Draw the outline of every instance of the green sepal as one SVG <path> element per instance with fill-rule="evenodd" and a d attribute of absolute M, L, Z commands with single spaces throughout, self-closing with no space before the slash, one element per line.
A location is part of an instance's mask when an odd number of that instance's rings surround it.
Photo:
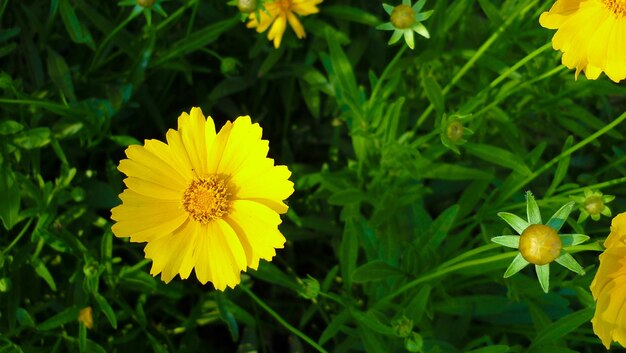
<path fill-rule="evenodd" d="M 387 14 L 391 15 L 392 12 L 394 8 L 395 7 L 384 3 L 382 5 L 384 9 Z"/>
<path fill-rule="evenodd" d="M 549 264 L 544 264 L 546 265 L 535 265 L 537 276 L 544 293 L 548 293 L 549 289 Z"/>
<path fill-rule="evenodd" d="M 527 191 L 526 194 L 527 216 L 528 223 L 533 224 L 542 224 L 541 214 L 537 203 L 531 191 Z"/>
<path fill-rule="evenodd" d="M 511 277 L 512 276 L 523 269 L 524 268 L 529 264 L 529 262 L 525 260 L 521 254 L 522 253 L 518 253 L 505 272 L 503 276 L 505 278 Z"/>
<path fill-rule="evenodd" d="M 503 236 L 498 236 L 491 238 L 491 241 L 498 244 L 502 245 L 506 247 L 513 248 L 517 249 L 519 247 L 520 237 L 521 236 L 515 235 L 505 235 Z"/>
<path fill-rule="evenodd" d="M 590 239 L 590 237 L 586 235 L 582 234 L 559 234 L 560 239 L 561 237 L 562 245 L 565 246 L 572 246 L 580 244 L 585 242 Z"/>
<path fill-rule="evenodd" d="M 572 210 L 575 204 L 575 201 L 570 201 L 558 210 L 554 214 L 546 224 L 551 227 L 558 232 L 562 226 L 565 222 Z"/>
<path fill-rule="evenodd" d="M 580 275 L 585 275 L 585 272 L 581 265 L 573 258 L 573 256 L 568 253 L 564 252 L 562 252 L 561 256 L 555 259 L 556 262 L 573 272 L 574 272 Z"/>
<path fill-rule="evenodd" d="M 530 225 L 527 221 L 516 215 L 511 213 L 505 212 L 499 212 L 497 215 L 511 226 L 514 230 L 520 234 Z"/>

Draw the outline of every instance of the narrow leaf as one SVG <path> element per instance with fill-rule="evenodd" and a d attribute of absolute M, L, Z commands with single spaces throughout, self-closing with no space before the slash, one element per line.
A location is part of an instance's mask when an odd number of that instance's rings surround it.
<path fill-rule="evenodd" d="M 427 74 L 422 74 L 422 84 L 425 93 L 427 97 L 431 104 L 435 107 L 438 117 L 442 116 L 444 112 L 444 98 L 441 87 L 431 75 Z"/>
<path fill-rule="evenodd" d="M 511 226 L 514 230 L 520 234 L 530 225 L 527 221 L 516 215 L 511 213 L 505 212 L 499 212 L 497 215 Z"/>
<path fill-rule="evenodd" d="M 535 267 L 538 279 L 542 288 L 545 293 L 548 293 L 549 287 L 549 264 L 544 264 L 546 265 L 535 265 Z"/>
<path fill-rule="evenodd" d="M 37 324 L 37 329 L 41 331 L 49 330 L 60 326 L 67 323 L 77 320 L 79 309 L 76 307 L 68 308 L 38 325 Z"/>
<path fill-rule="evenodd" d="M 20 190 L 16 182 L 15 175 L 12 170 L 3 164 L 0 164 L 0 195 L 3 195 L 0 199 L 0 219 L 7 230 L 10 230 L 18 221 L 18 215 L 21 201 Z"/>
<path fill-rule="evenodd" d="M 573 258 L 573 256 L 568 253 L 564 252 L 563 253 L 563 254 L 557 258 L 556 259 L 555 261 L 570 270 L 580 275 L 585 275 L 585 272 L 581 265 Z"/>
<path fill-rule="evenodd" d="M 562 226 L 565 222 L 572 210 L 575 204 L 575 201 L 570 201 L 559 209 L 550 219 L 546 224 L 551 227 L 558 232 Z"/>
<path fill-rule="evenodd" d="M 499 147 L 483 144 L 466 143 L 463 148 L 469 153 L 487 162 L 511 169 L 516 172 L 523 175 L 529 175 L 532 173 L 528 166 L 523 161 L 520 157 L 506 150 Z"/>
<path fill-rule="evenodd" d="M 104 313 L 111 325 L 114 329 L 117 329 L 117 322 L 115 313 L 111 307 L 108 302 L 103 296 L 98 293 L 94 293 L 94 298 L 102 312 Z"/>
<path fill-rule="evenodd" d="M 563 246 L 572 246 L 580 244 L 585 242 L 590 239 L 590 237 L 586 235 L 580 234 L 559 234 Z"/>
<path fill-rule="evenodd" d="M 568 315 L 556 321 L 551 325 L 540 331 L 536 337 L 532 342 L 533 347 L 550 343 L 563 337 L 589 321 L 593 316 L 594 312 L 594 308 L 587 308 Z"/>
<path fill-rule="evenodd" d="M 522 253 L 518 253 L 505 272 L 503 277 L 506 278 L 513 276 L 515 274 L 520 271 L 524 268 L 529 264 L 529 262 L 525 260 L 521 254 Z"/>
<path fill-rule="evenodd" d="M 372 281 L 376 281 L 388 278 L 394 276 L 402 275 L 403 273 L 400 269 L 396 268 L 381 260 L 375 260 L 361 266 L 355 270 L 352 274 L 352 280 L 356 283 L 363 283 Z"/>
<path fill-rule="evenodd" d="M 41 260 L 37 259 L 36 259 L 32 261 L 32 265 L 35 271 L 49 286 L 53 291 L 56 291 L 56 284 L 52 276 L 45 265 Z"/>
<path fill-rule="evenodd" d="M 498 244 L 511 248 L 516 248 L 516 250 L 519 246 L 520 236 L 516 235 L 505 235 L 503 236 L 499 236 L 491 238 L 491 241 Z"/>
<path fill-rule="evenodd" d="M 526 191 L 527 214 L 527 219 L 530 224 L 542 224 L 541 214 L 537 203 L 531 191 Z"/>

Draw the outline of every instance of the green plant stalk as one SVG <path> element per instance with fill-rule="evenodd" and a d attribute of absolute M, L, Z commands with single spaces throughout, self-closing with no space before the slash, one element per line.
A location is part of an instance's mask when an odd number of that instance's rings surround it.
<path fill-rule="evenodd" d="M 140 12 L 134 12 L 133 10 L 125 20 L 111 31 L 105 38 L 97 49 L 94 55 L 91 63 L 89 68 L 86 72 L 91 72 L 99 66 L 100 59 L 104 50 L 115 35 L 127 25 L 132 20 L 139 15 Z"/>
<path fill-rule="evenodd" d="M 382 82 L 386 79 L 390 72 L 392 68 L 394 68 L 396 64 L 399 60 L 405 51 L 407 47 L 403 45 L 399 51 L 396 54 L 392 60 L 387 66 L 384 70 L 377 82 L 373 90 L 367 105 L 370 105 L 374 103 L 375 99 L 379 92 L 382 86 Z"/>
<path fill-rule="evenodd" d="M 511 16 L 496 30 L 492 36 L 488 38 L 485 42 L 456 74 L 446 86 L 442 90 L 442 94 L 445 96 L 456 83 L 473 67 L 476 62 L 514 21 L 519 16 Z M 428 116 L 434 109 L 434 105 L 431 103 L 418 119 L 414 128 L 415 131 L 420 127 Z M 533 7 L 538 0 L 534 0 L 517 14 L 518 15 L 523 14 Z M 507 70 L 501 76 L 505 75 L 504 77 L 508 76 L 512 71 Z M 496 80 L 503 80 L 499 76 Z M 531 55 L 536 52 L 531 52 L 527 57 Z M 531 60 L 525 58 L 521 60 Z M 539 53 L 534 54 L 535 56 Z"/>
<path fill-rule="evenodd" d="M 306 335 L 290 324 L 258 297 L 249 289 L 243 285 L 240 285 L 239 288 L 249 296 L 258 305 L 269 314 L 284 327 L 288 330 L 294 334 L 299 337 L 311 346 L 321 353 L 328 353 L 327 351 L 313 340 Z"/>
<path fill-rule="evenodd" d="M 30 218 L 26 224 L 18 234 L 13 240 L 0 254 L 0 256 L 4 256 L 7 253 L 16 245 L 26 232 L 33 220 L 33 218 Z"/>
<path fill-rule="evenodd" d="M 602 135 L 606 133 L 618 125 L 626 119 L 626 112 L 625 112 L 601 129 L 597 131 L 577 144 L 571 147 L 554 158 L 532 173 L 525 179 L 506 191 L 500 199 L 504 201 L 508 199 L 522 188 L 546 171 L 562 159 L 568 156 L 595 140 Z"/>
<path fill-rule="evenodd" d="M 595 184 L 570 190 L 563 192 L 563 195 L 568 195 L 581 193 L 582 192 L 586 189 L 600 189 L 624 183 L 626 183 L 626 177 L 622 177 L 599 183 Z"/>
<path fill-rule="evenodd" d="M 199 1 L 197 0 L 190 0 L 185 4 L 177 9 L 175 12 L 170 15 L 162 22 L 156 27 L 157 31 L 159 31 L 166 27 L 166 26 L 170 24 L 170 22 L 175 21 L 179 17 L 189 8 L 194 5 Z"/>

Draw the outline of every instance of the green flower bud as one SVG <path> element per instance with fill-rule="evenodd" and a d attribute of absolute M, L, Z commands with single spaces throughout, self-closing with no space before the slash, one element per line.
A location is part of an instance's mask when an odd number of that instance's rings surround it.
<path fill-rule="evenodd" d="M 405 29 L 409 28 L 413 26 L 415 22 L 415 14 L 413 10 L 409 5 L 402 4 L 393 8 L 391 15 L 390 21 L 392 25 L 396 28 L 401 29 Z"/>

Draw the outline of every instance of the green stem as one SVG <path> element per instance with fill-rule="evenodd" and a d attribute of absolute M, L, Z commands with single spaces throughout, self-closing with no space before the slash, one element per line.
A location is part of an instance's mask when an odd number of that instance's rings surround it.
<path fill-rule="evenodd" d="M 595 140 L 602 135 L 610 131 L 626 119 L 626 112 L 625 112 L 601 129 L 597 131 L 577 144 L 571 147 L 554 158 L 532 173 L 525 179 L 507 190 L 500 199 L 504 201 L 508 199 L 526 185 L 564 158 L 570 155 Z"/>
<path fill-rule="evenodd" d="M 4 256 L 7 253 L 16 245 L 23 235 L 24 235 L 31 224 L 34 218 L 30 218 L 26 224 L 19 233 L 8 246 L 4 249 L 0 255 L 0 256 Z"/>
<path fill-rule="evenodd" d="M 381 305 L 390 301 L 397 296 L 407 291 L 420 284 L 443 276 L 449 273 L 470 267 L 482 265 L 493 262 L 495 262 L 514 257 L 519 251 L 514 251 L 490 256 L 490 257 L 481 258 L 467 261 L 448 266 L 441 266 L 433 272 L 419 277 L 399 288 L 392 293 L 382 298 L 376 305 L 377 306 Z M 463 254 L 459 256 L 465 256 Z"/>
<path fill-rule="evenodd" d="M 170 24 L 170 22 L 172 22 L 176 20 L 190 7 L 196 4 L 198 0 L 192 0 L 187 2 L 184 6 L 179 7 L 175 12 L 171 14 L 162 22 L 157 25 L 157 31 L 160 31 Z"/>
<path fill-rule="evenodd" d="M 378 94 L 382 86 L 382 83 L 386 78 L 389 74 L 392 68 L 394 68 L 397 62 L 405 51 L 407 46 L 403 45 L 399 51 L 396 54 L 392 60 L 387 66 L 376 83 L 371 95 L 368 103 L 371 104 L 375 101 L 375 98 Z"/>
<path fill-rule="evenodd" d="M 456 83 L 467 73 L 489 48 L 501 35 L 517 18 L 519 16 L 511 16 L 500 26 L 474 54 L 456 74 L 444 88 L 441 93 L 445 96 Z M 434 104 L 430 104 L 418 119 L 414 128 L 415 131 L 420 127 L 428 116 L 434 109 Z M 518 15 L 522 15 L 528 11 L 529 9 L 534 7 L 537 0 L 534 0 L 518 13 Z M 505 72 L 507 75 L 514 71 Z"/>
<path fill-rule="evenodd" d="M 272 309 L 249 289 L 243 285 L 240 285 L 239 288 L 247 294 L 258 305 L 269 314 L 284 327 L 288 330 L 294 334 L 299 337 L 311 346 L 321 353 L 328 353 L 327 351 L 313 340 L 303 333 L 291 325 Z"/>
<path fill-rule="evenodd" d="M 135 12 L 133 11 L 125 20 L 111 31 L 105 38 L 97 49 L 95 53 L 92 61 L 88 71 L 91 71 L 97 67 L 99 63 L 102 53 L 114 36 L 128 24 L 133 19 L 138 16 L 140 12 Z"/>
<path fill-rule="evenodd" d="M 579 188 L 565 191 L 563 194 L 566 195 L 576 194 L 582 192 L 586 189 L 600 189 L 619 184 L 624 183 L 626 183 L 626 177 L 622 177 L 600 183 Z"/>

